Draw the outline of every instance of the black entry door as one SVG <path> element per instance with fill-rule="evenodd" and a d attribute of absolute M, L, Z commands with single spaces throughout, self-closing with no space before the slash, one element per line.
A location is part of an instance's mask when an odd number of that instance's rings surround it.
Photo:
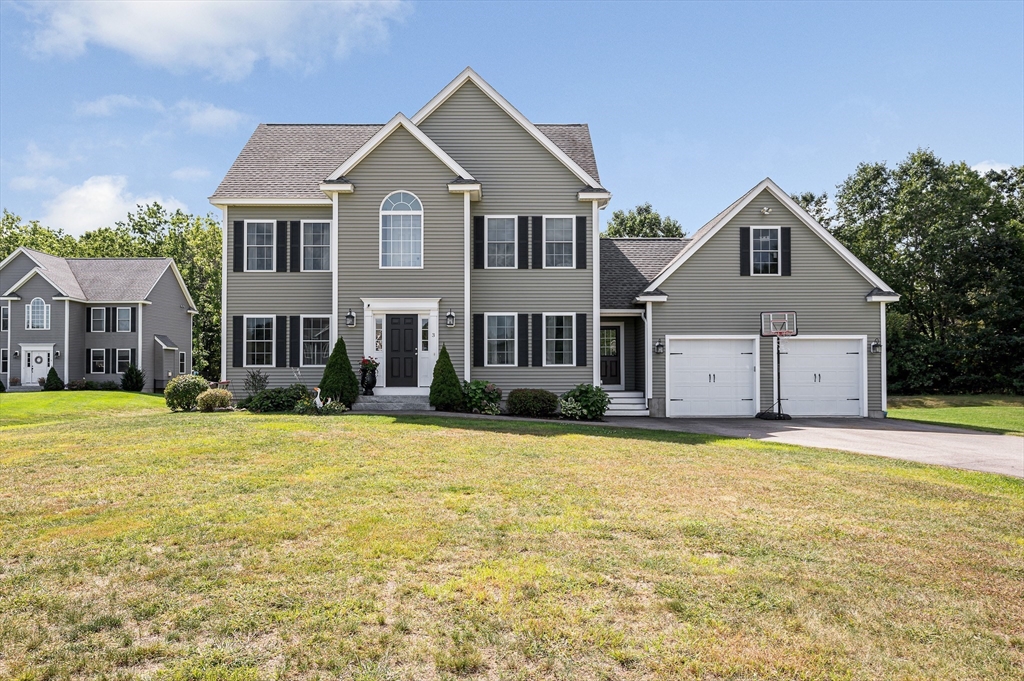
<path fill-rule="evenodd" d="M 418 319 L 417 315 L 388 315 L 386 319 L 387 329 L 387 339 L 386 358 L 387 366 L 386 387 L 416 387 L 418 383 L 418 360 L 417 335 Z"/>
<path fill-rule="evenodd" d="M 611 385 L 621 385 L 620 368 L 620 354 L 621 350 L 620 327 L 616 326 L 600 327 L 600 376 L 602 384 Z"/>

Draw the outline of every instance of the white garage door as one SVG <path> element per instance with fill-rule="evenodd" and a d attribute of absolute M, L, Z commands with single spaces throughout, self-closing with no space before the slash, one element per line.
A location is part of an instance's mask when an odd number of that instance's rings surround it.
<path fill-rule="evenodd" d="M 754 416 L 757 407 L 756 398 L 757 380 L 755 348 L 757 341 L 753 339 L 718 338 L 702 339 L 668 339 L 668 394 L 667 417 L 699 416 Z"/>
<path fill-rule="evenodd" d="M 797 338 L 783 339 L 780 358 L 782 403 L 784 411 L 793 416 L 860 416 L 864 413 L 862 389 L 864 370 L 863 343 L 861 339 L 830 338 Z"/>

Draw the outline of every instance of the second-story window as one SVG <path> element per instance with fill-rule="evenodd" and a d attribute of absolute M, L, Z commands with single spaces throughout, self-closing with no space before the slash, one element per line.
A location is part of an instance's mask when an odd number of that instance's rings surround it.
<path fill-rule="evenodd" d="M 50 329 L 50 305 L 45 303 L 42 298 L 37 297 L 32 300 L 30 304 L 26 305 L 26 324 L 25 328 L 29 330 L 46 330 Z"/>
<path fill-rule="evenodd" d="M 9 306 L 4 307 L 0 308 L 0 331 L 5 332 L 9 330 Z"/>
<path fill-rule="evenodd" d="M 779 227 L 769 227 L 767 228 L 755 228 L 751 229 L 752 246 L 751 250 L 752 264 L 752 275 L 779 275 Z"/>
<path fill-rule="evenodd" d="M 423 244 L 423 210 L 420 200 L 409 192 L 400 191 L 390 194 L 381 204 L 380 259 L 380 268 L 421 268 L 423 264 L 422 250 Z"/>
<path fill-rule="evenodd" d="M 131 332 L 131 308 L 119 307 L 117 310 L 116 324 L 117 322 L 117 332 Z"/>
<path fill-rule="evenodd" d="M 302 222 L 302 248 L 303 258 L 302 271 L 330 271 L 330 244 L 331 222 Z"/>
<path fill-rule="evenodd" d="M 105 323 L 106 308 L 100 307 L 92 307 L 90 313 L 90 328 L 91 332 L 104 332 L 106 328 Z"/>
<path fill-rule="evenodd" d="M 246 271 L 274 271 L 274 222 L 257 222 L 246 222 Z"/>
<path fill-rule="evenodd" d="M 488 217 L 486 228 L 487 268 L 516 268 L 516 219 L 512 217 Z"/>
<path fill-rule="evenodd" d="M 544 243 L 545 255 L 544 268 L 574 268 L 574 217 L 544 217 Z"/>

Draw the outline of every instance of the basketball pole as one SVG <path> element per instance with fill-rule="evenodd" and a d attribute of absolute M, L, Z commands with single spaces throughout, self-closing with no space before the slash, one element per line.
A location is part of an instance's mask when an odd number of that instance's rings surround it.
<path fill-rule="evenodd" d="M 793 418 L 782 411 L 781 378 L 781 339 L 785 336 L 780 335 L 784 330 L 787 325 L 784 324 L 777 329 L 772 328 L 771 332 L 776 344 L 775 372 L 776 390 L 777 399 L 769 409 L 757 413 L 754 417 L 765 420 L 790 420 Z M 762 337 L 764 334 L 764 314 L 784 314 L 782 313 L 762 313 Z M 794 311 L 793 315 L 794 323 L 794 327 L 792 335 L 795 335 L 795 327 L 796 315 Z M 769 322 L 774 326 L 774 321 Z"/>

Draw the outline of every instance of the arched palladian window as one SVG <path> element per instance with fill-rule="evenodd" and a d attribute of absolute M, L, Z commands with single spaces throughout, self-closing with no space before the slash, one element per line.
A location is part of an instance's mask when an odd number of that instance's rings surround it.
<path fill-rule="evenodd" d="M 50 328 L 50 305 L 46 304 L 42 298 L 36 297 L 30 303 L 26 305 L 26 323 L 25 328 L 29 330 L 46 330 Z"/>
<path fill-rule="evenodd" d="M 423 241 L 422 236 L 423 214 L 422 204 L 415 195 L 404 191 L 397 191 L 387 196 L 381 204 L 380 263 L 381 268 L 421 268 L 423 263 L 422 252 Z"/>

